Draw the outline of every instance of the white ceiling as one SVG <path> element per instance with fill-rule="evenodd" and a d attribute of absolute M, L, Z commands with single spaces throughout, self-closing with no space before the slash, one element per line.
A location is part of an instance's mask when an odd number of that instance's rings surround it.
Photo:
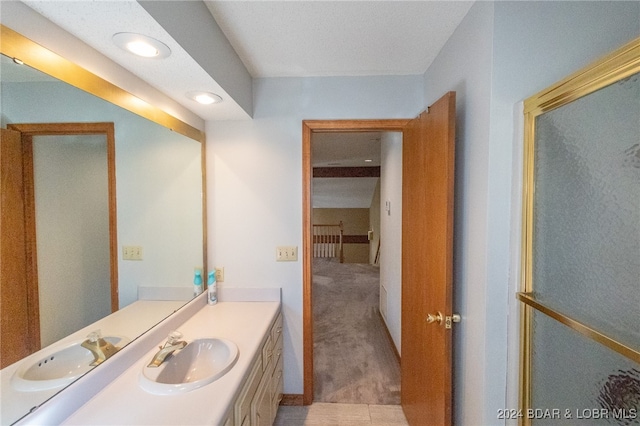
<path fill-rule="evenodd" d="M 472 5 L 471 1 L 207 1 L 206 5 L 253 77 L 308 76 L 400 75 L 423 74 Z M 27 5 L 206 120 L 249 119 L 245 111 L 226 94 L 225 90 L 134 0 L 101 1 L 23 0 Z M 140 32 L 163 41 L 173 52 L 169 58 L 159 60 L 138 58 L 116 47 L 111 39 L 116 32 Z M 201 106 L 185 97 L 185 92 L 204 89 L 219 94 L 226 100 L 220 104 Z"/>
<path fill-rule="evenodd" d="M 423 74 L 472 5 L 471 1 L 219 1 L 205 0 L 206 5 L 253 77 L 399 75 Z"/>
<path fill-rule="evenodd" d="M 316 133 L 312 134 L 312 167 L 363 167 L 380 166 L 381 154 L 380 150 L 381 146 L 381 136 L 380 132 L 359 132 L 337 133 L 330 132 L 326 133 Z M 364 160 L 372 160 L 369 162 Z"/>
<path fill-rule="evenodd" d="M 380 1 L 374 0 L 338 1 L 221 1 L 203 0 L 206 6 L 253 78 L 284 77 L 392 75 L 419 75 L 424 73 L 471 7 L 473 1 Z M 136 0 L 91 1 L 44 0 L 22 0 L 29 6 L 48 19 L 206 120 L 245 120 L 251 118 L 227 93 L 151 15 Z M 380 135 L 374 133 L 318 134 L 314 141 L 313 166 L 355 166 L 380 164 Z M 314 207 L 368 207 L 378 178 L 329 178 L 314 180 Z M 172 55 L 161 60 L 139 58 L 116 47 L 111 38 L 117 32 L 139 32 L 162 41 L 170 47 Z M 196 90 L 210 91 L 223 96 L 224 103 L 202 106 L 187 98 L 184 93 Z M 364 164 L 364 158 L 374 159 L 372 163 Z"/>
<path fill-rule="evenodd" d="M 98 1 L 34 0 L 21 0 L 27 5 L 54 23 L 170 97 L 205 120 L 249 119 L 243 109 L 229 97 L 221 86 L 209 75 L 200 66 L 135 0 Z M 159 40 L 171 48 L 171 55 L 164 59 L 147 59 L 138 57 L 119 48 L 113 43 L 112 36 L 119 32 L 137 32 Z M 215 92 L 225 99 L 224 103 L 203 106 L 186 97 L 186 93 L 197 90 Z"/>

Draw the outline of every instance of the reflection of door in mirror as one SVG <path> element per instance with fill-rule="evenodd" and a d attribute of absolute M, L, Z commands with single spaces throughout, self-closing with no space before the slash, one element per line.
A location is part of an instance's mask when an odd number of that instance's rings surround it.
<path fill-rule="evenodd" d="M 3 261 L 2 296 L 2 363 L 3 367 L 68 335 L 116 310 L 118 306 L 115 218 L 115 179 L 113 123 L 58 123 L 54 124 L 15 124 L 8 127 L 21 133 L 12 157 L 2 155 L 3 181 L 13 182 L 16 201 L 4 203 L 5 189 L 3 185 L 3 217 L 8 210 L 15 223 L 25 223 L 12 234 L 12 241 L 24 241 L 23 247 L 6 239 L 3 222 L 2 256 L 11 251 L 13 258 L 21 260 L 5 271 L 7 262 Z M 22 167 L 5 167 L 5 163 L 17 158 Z M 4 177 L 5 170 L 11 170 L 14 179 Z M 3 152 L 5 143 L 4 135 L 10 133 L 3 130 Z M 61 315 L 60 306 L 64 306 L 65 315 Z M 6 149 L 16 145 L 14 140 Z"/>

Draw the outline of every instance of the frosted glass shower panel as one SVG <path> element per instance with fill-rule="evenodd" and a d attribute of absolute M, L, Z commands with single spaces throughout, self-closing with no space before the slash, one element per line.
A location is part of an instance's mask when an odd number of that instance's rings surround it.
<path fill-rule="evenodd" d="M 535 312 L 533 316 L 532 369 L 532 411 L 528 416 L 535 425 L 638 425 L 640 421 L 640 365 L 585 337 L 542 313 Z"/>
<path fill-rule="evenodd" d="M 536 118 L 535 137 L 535 190 L 533 224 L 533 279 L 536 298 L 543 303 L 636 349 L 640 349 L 640 74 L 635 74 Z"/>

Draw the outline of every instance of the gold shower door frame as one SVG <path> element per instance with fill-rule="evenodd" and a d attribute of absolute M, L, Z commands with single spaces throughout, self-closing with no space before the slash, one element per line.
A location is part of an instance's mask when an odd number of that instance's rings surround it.
<path fill-rule="evenodd" d="M 564 324 L 584 336 L 601 344 L 633 361 L 640 363 L 640 352 L 583 323 L 561 313 L 547 306 L 536 299 L 533 278 L 533 251 L 534 179 L 535 129 L 536 117 L 567 104 L 618 81 L 640 72 L 640 37 L 628 43 L 595 63 L 531 97 L 524 102 L 525 127 L 524 144 L 523 213 L 522 241 L 521 290 L 516 296 L 521 301 L 520 328 L 520 413 L 526 413 L 531 408 L 532 384 L 531 352 L 532 348 L 532 321 L 534 312 L 540 312 Z M 530 425 L 532 420 L 525 415 L 520 417 L 520 425 Z"/>

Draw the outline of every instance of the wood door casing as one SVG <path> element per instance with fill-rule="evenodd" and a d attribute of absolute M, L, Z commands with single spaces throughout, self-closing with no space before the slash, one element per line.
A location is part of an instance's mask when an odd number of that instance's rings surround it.
<path fill-rule="evenodd" d="M 35 203 L 33 191 L 33 155 L 32 142 L 34 136 L 67 135 L 90 135 L 101 134 L 105 135 L 107 146 L 109 214 L 109 227 L 111 307 L 111 311 L 115 313 L 119 308 L 118 278 L 117 233 L 117 213 L 116 190 L 115 161 L 115 128 L 113 122 L 98 122 L 94 123 L 23 123 L 9 124 L 7 128 L 21 132 L 22 136 L 24 162 L 25 186 L 25 205 L 27 224 L 27 249 L 30 254 L 28 268 L 28 281 L 37 283 L 37 266 L 35 228 Z M 37 292 L 37 285 L 29 287 L 35 287 Z"/>
<path fill-rule="evenodd" d="M 376 131 L 401 132 L 410 120 L 406 119 L 362 119 L 358 120 L 304 120 L 302 124 L 303 201 L 303 252 L 302 256 L 303 268 L 303 386 L 302 404 L 309 405 L 313 402 L 314 373 L 313 364 L 313 323 L 312 294 L 312 258 L 313 254 L 312 233 L 312 216 L 311 193 L 312 182 L 311 145 L 312 133 L 319 132 L 363 132 Z M 287 400 L 300 400 L 293 396 L 287 396 Z"/>
<path fill-rule="evenodd" d="M 450 425 L 452 421 L 452 344 L 451 329 L 445 329 L 445 316 L 452 316 L 453 232 L 455 143 L 455 92 L 449 92 L 407 125 L 404 132 L 403 148 L 402 315 L 402 326 L 401 401 L 405 414 L 410 425 Z M 426 322 L 427 314 L 442 314 L 442 322 Z"/>
<path fill-rule="evenodd" d="M 0 159 L 1 169 L 0 181 L 2 198 L 1 205 L 2 215 L 0 221 L 0 231 L 2 235 L 0 246 L 0 310 L 1 314 L 0 331 L 2 338 L 0 354 L 0 368 L 3 368 L 23 358 L 39 348 L 39 332 L 33 333 L 32 327 L 39 324 L 36 317 L 35 321 L 29 316 L 30 294 L 27 277 L 27 244 L 25 228 L 25 213 L 22 150 L 21 134 L 16 131 L 1 129 Z"/>
<path fill-rule="evenodd" d="M 0 330 L 1 334 L 0 365 L 5 367 L 41 349 L 40 322 L 36 236 L 33 157 L 33 137 L 41 135 L 79 135 L 104 134 L 107 142 L 109 217 L 110 277 L 111 309 L 114 313 L 118 308 L 117 247 L 115 177 L 115 143 L 113 123 L 36 123 L 32 124 L 9 124 L 7 129 L 2 129 L 2 144 L 0 152 L 2 167 L 2 217 L 0 224 L 2 233 L 0 263 L 1 267 Z"/>

